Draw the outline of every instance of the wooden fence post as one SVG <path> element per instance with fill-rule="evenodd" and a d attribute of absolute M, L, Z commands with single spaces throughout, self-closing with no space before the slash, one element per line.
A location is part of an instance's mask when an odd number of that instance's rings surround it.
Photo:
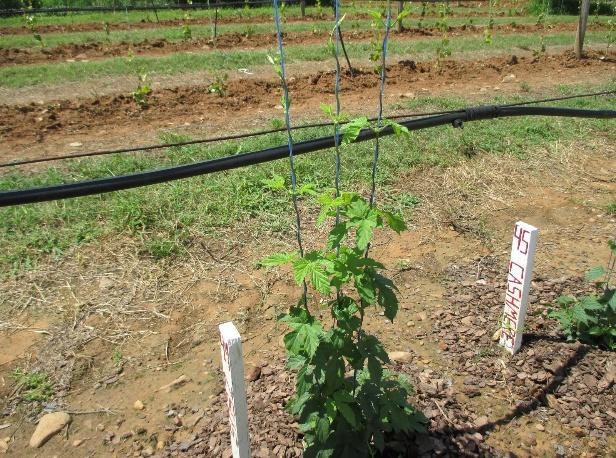
<path fill-rule="evenodd" d="M 230 426 L 231 446 L 234 458 L 250 458 L 250 451 L 247 404 L 244 380 L 244 369 L 240 334 L 231 321 L 219 325 L 221 347 L 222 367 L 225 380 L 225 385 L 227 396 L 227 402 Z"/>
<path fill-rule="evenodd" d="M 579 59 L 582 57 L 584 40 L 586 30 L 590 7 L 590 0 L 582 0 L 580 8 L 580 14 L 576 36 L 576 39 L 574 49 L 577 58 Z"/>

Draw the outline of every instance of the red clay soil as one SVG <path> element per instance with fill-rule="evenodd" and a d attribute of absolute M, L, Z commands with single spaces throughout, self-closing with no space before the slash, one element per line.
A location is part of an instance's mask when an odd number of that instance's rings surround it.
<path fill-rule="evenodd" d="M 53 48 L 31 49 L 16 48 L 0 49 L 0 66 L 40 63 L 71 59 L 76 60 L 104 58 L 127 55 L 131 52 L 136 55 L 163 55 L 178 52 L 241 48 L 246 49 L 267 48 L 276 45 L 276 36 L 272 33 L 249 34 L 235 33 L 228 33 L 219 36 L 216 41 L 216 46 L 210 39 L 198 39 L 182 42 L 174 42 L 163 39 L 147 40 L 137 43 L 103 43 L 105 42 L 61 45 Z M 285 45 L 301 44 L 303 45 L 325 43 L 328 33 L 303 32 L 285 34 Z M 392 31 L 393 36 L 402 40 L 413 39 L 419 37 L 439 36 L 443 34 L 434 26 L 424 28 L 410 28 L 400 32 Z M 543 26 L 532 24 L 523 24 L 519 25 L 496 25 L 493 31 L 498 34 L 533 33 L 543 30 Z M 450 28 L 449 34 L 453 36 L 471 35 L 483 32 L 484 27 L 462 25 Z M 344 33 L 345 40 L 349 42 L 370 40 L 373 36 L 370 30 L 350 30 Z M 550 32 L 569 31 L 575 30 L 576 24 L 560 24 L 550 27 Z M 591 25 L 588 30 L 606 30 L 605 25 Z"/>
<path fill-rule="evenodd" d="M 199 118 L 201 123 L 218 122 L 222 119 L 237 119 L 244 112 L 276 112 L 275 106 L 279 98 L 279 82 L 275 79 L 241 79 L 229 81 L 225 97 L 210 93 L 205 85 L 156 90 L 149 99 L 150 109 L 141 109 L 128 94 L 71 100 L 61 100 L 41 105 L 33 103 L 25 106 L 0 105 L 0 117 L 3 121 L 0 131 L 0 139 L 3 146 L 0 156 L 3 161 L 21 158 L 20 148 L 29 148 L 38 144 L 59 143 L 68 136 L 75 135 L 85 139 L 105 129 L 119 139 L 123 138 L 120 131 L 141 132 L 145 129 L 168 128 L 170 119 L 176 123 Z M 517 82 L 549 74 L 554 75 L 554 80 L 570 81 L 571 74 L 605 74 L 613 71 L 616 52 L 601 60 L 596 53 L 577 61 L 571 52 L 556 56 L 530 57 L 502 56 L 476 61 L 445 61 L 437 71 L 435 62 L 419 62 L 404 60 L 388 68 L 388 89 L 393 94 L 418 89 L 429 82 L 430 87 L 442 89 L 458 84 L 462 92 L 500 82 L 504 75 L 515 73 Z M 290 78 L 290 90 L 296 109 L 303 106 L 316 106 L 333 93 L 333 71 Z M 376 87 L 378 75 L 368 70 L 357 70 L 354 76 L 344 75 L 341 90 L 344 98 L 354 97 Z"/>
<path fill-rule="evenodd" d="M 116 31 L 170 27 L 180 27 L 187 22 L 183 19 L 177 19 L 161 20 L 160 22 L 148 21 L 144 19 L 140 22 L 124 22 L 110 23 L 110 31 Z M 93 23 L 83 23 L 60 25 L 61 24 L 40 25 L 36 27 L 37 32 L 42 34 L 51 33 L 57 33 L 103 31 L 103 24 L 99 22 Z M 249 24 L 272 23 L 272 16 L 263 15 L 250 18 L 238 17 L 218 18 L 218 24 Z M 308 15 L 303 18 L 296 16 L 287 16 L 284 22 L 291 23 L 324 20 L 333 20 L 333 15 L 323 13 Z M 32 34 L 31 28 L 23 26 L 18 27 L 0 27 L 0 35 Z M 447 17 L 488 17 L 489 13 L 485 11 L 474 12 L 470 11 L 463 13 L 452 13 Z M 188 21 L 192 25 L 208 25 L 212 23 L 207 16 L 200 18 L 193 18 Z M 346 19 L 371 19 L 368 14 L 349 14 Z M 492 16 L 504 17 L 506 12 L 496 12 Z M 438 17 L 438 15 L 432 13 L 424 15 L 425 18 Z M 410 14 L 409 18 L 419 18 L 420 14 Z M 521 16 L 526 14 L 519 12 L 514 16 Z"/>

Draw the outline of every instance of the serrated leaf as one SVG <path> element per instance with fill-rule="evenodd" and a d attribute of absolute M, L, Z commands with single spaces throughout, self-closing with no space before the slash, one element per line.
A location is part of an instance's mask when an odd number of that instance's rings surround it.
<path fill-rule="evenodd" d="M 349 424 L 354 429 L 357 425 L 357 420 L 354 412 L 351 406 L 344 402 L 336 401 L 336 407 L 343 417 Z"/>
<path fill-rule="evenodd" d="M 594 266 L 586 272 L 585 278 L 589 281 L 594 281 L 606 275 L 607 271 L 603 266 Z"/>
<path fill-rule="evenodd" d="M 593 311 L 602 310 L 604 307 L 598 300 L 596 297 L 592 296 L 586 296 L 581 299 L 580 304 L 585 310 L 589 310 Z"/>
<path fill-rule="evenodd" d="M 327 242 L 327 246 L 329 249 L 333 249 L 339 246 L 347 233 L 347 228 L 345 223 L 342 222 L 335 225 L 330 232 L 328 236 Z"/>
<path fill-rule="evenodd" d="M 354 284 L 357 291 L 362 299 L 368 304 L 374 304 L 377 298 L 375 285 L 372 277 L 367 274 L 356 275 Z"/>
<path fill-rule="evenodd" d="M 377 295 L 377 303 L 384 308 L 384 314 L 392 323 L 397 313 L 399 303 L 396 294 L 397 288 L 391 280 L 375 272 L 374 280 L 378 294 Z"/>
<path fill-rule="evenodd" d="M 284 338 L 285 347 L 289 352 L 299 354 L 305 353 L 308 357 L 312 357 L 315 353 L 319 345 L 322 333 L 322 329 L 320 323 L 304 324 L 299 324 L 290 324 L 290 326 L 293 330 L 285 335 Z"/>
<path fill-rule="evenodd" d="M 356 241 L 357 247 L 361 250 L 365 250 L 372 239 L 373 231 L 376 226 L 376 222 L 369 220 L 363 220 L 358 224 L 356 232 Z"/>
<path fill-rule="evenodd" d="M 315 435 L 318 442 L 322 443 L 326 442 L 329 435 L 329 428 L 330 424 L 328 419 L 323 417 L 319 417 L 316 423 L 315 428 Z"/>
<path fill-rule="evenodd" d="M 368 370 L 370 377 L 373 381 L 377 382 L 381 380 L 383 375 L 383 369 L 379 361 L 375 358 L 371 356 L 372 357 L 368 357 Z"/>
<path fill-rule="evenodd" d="M 367 117 L 359 117 L 348 122 L 341 127 L 342 139 L 342 144 L 348 144 L 356 140 L 358 136 L 362 129 L 366 128 L 369 124 Z"/>
<path fill-rule="evenodd" d="M 332 106 L 328 104 L 325 104 L 321 103 L 320 107 L 322 112 L 328 116 L 330 118 L 334 116 L 334 110 Z"/>
<path fill-rule="evenodd" d="M 403 231 L 407 229 L 405 221 L 399 216 L 387 211 L 381 211 L 381 214 L 387 225 L 393 230 L 399 234 Z"/>
<path fill-rule="evenodd" d="M 287 368 L 291 370 L 297 370 L 299 369 L 306 364 L 306 359 L 302 356 L 300 355 L 292 354 L 288 356 L 287 363 Z"/>
<path fill-rule="evenodd" d="M 396 122 L 388 119 L 384 119 L 386 120 L 383 120 L 383 125 L 386 126 L 390 126 L 396 136 L 407 136 L 411 135 L 407 127 Z"/>

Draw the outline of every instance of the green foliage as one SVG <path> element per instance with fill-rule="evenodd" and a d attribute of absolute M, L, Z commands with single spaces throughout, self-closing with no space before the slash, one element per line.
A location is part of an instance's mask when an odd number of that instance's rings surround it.
<path fill-rule="evenodd" d="M 449 8 L 441 5 L 439 9 L 439 18 L 436 23 L 436 27 L 443 34 L 440 41 L 437 45 L 435 49 L 436 57 L 436 68 L 438 69 L 442 66 L 442 61 L 448 57 L 452 55 L 452 50 L 450 46 L 450 42 L 448 36 L 449 27 L 447 19 L 447 15 L 449 11 Z"/>
<path fill-rule="evenodd" d="M 110 23 L 107 21 L 103 21 L 103 27 L 105 34 L 105 41 L 109 43 L 111 42 L 110 35 Z"/>
<path fill-rule="evenodd" d="M 610 203 L 606 206 L 606 210 L 607 214 L 612 215 L 616 215 L 616 201 Z"/>
<path fill-rule="evenodd" d="M 189 13 L 185 13 L 184 16 L 181 31 L 182 40 L 185 41 L 191 41 L 192 39 L 192 30 L 190 24 L 191 17 Z"/>
<path fill-rule="evenodd" d="M 158 260 L 170 257 L 176 254 L 180 251 L 180 243 L 175 239 L 170 239 L 163 237 L 158 236 L 147 239 L 144 243 L 145 248 L 148 254 Z"/>
<path fill-rule="evenodd" d="M 529 0 L 526 8 L 529 13 L 534 14 L 542 13 L 557 14 L 579 15 L 580 1 L 578 0 Z M 612 15 L 616 13 L 616 4 L 611 0 L 598 0 L 591 3 L 590 14 Z"/>
<path fill-rule="evenodd" d="M 147 73 L 140 73 L 138 76 L 138 84 L 136 89 L 131 94 L 134 101 L 138 104 L 140 108 L 144 109 L 148 107 L 148 100 L 152 90 L 150 86 L 148 81 L 148 77 Z"/>
<path fill-rule="evenodd" d="M 616 240 L 611 240 L 609 244 L 611 255 L 607 268 L 600 266 L 590 269 L 586 275 L 586 279 L 594 282 L 600 290 L 599 294 L 588 295 L 579 299 L 569 296 L 562 296 L 558 299 L 556 304 L 558 308 L 549 312 L 549 316 L 558 320 L 561 328 L 567 339 L 571 341 L 578 340 L 585 343 L 598 346 L 612 350 L 616 350 L 616 288 L 610 285 L 611 276 L 615 270 L 616 252 Z"/>
<path fill-rule="evenodd" d="M 123 359 L 123 355 L 119 348 L 115 348 L 112 353 L 111 358 L 114 364 L 119 365 L 122 363 Z"/>
<path fill-rule="evenodd" d="M 28 402 L 45 401 L 51 398 L 54 393 L 53 387 L 48 378 L 47 374 L 40 372 L 29 372 L 20 368 L 14 370 L 12 375 L 17 385 L 17 390 L 23 399 Z"/>
<path fill-rule="evenodd" d="M 208 91 L 211 93 L 217 94 L 218 96 L 223 97 L 226 95 L 227 86 L 228 74 L 219 74 L 215 75 L 214 81 L 208 86 Z"/>
<path fill-rule="evenodd" d="M 24 15 L 24 21 L 25 25 L 31 32 L 34 38 L 38 43 L 41 47 L 45 47 L 45 44 L 43 40 L 42 36 L 38 31 L 36 25 L 36 17 L 32 15 Z"/>
<path fill-rule="evenodd" d="M 616 43 L 616 24 L 613 19 L 610 18 L 607 22 L 608 26 L 608 31 L 606 47 L 606 54 L 608 53 L 611 46 L 615 43 Z"/>
<path fill-rule="evenodd" d="M 303 258 L 296 253 L 278 253 L 263 259 L 260 265 L 270 267 L 287 264 L 291 265 L 295 282 L 300 286 L 304 281 L 327 300 L 334 323 L 328 330 L 306 307 L 294 306 L 279 319 L 291 329 L 283 338 L 288 354 L 288 367 L 296 372 L 296 394 L 287 407 L 298 419 L 306 445 L 305 456 L 368 456 L 384 450 L 386 434 L 423 430 L 424 419 L 407 401 L 411 388 L 405 380 L 384 370 L 382 365 L 388 362 L 388 356 L 381 342 L 362 328 L 365 310 L 372 306 L 382 309 L 386 317 L 393 321 L 398 311 L 397 289 L 391 280 L 382 275 L 383 264 L 365 255 L 375 230 L 387 227 L 399 233 L 407 228 L 404 221 L 396 215 L 372 206 L 356 193 L 342 192 L 337 198 L 334 193 L 323 193 L 318 198 L 321 208 L 316 224 L 321 225 L 330 218 L 337 221 L 329 232 L 325 249 L 308 252 Z"/>

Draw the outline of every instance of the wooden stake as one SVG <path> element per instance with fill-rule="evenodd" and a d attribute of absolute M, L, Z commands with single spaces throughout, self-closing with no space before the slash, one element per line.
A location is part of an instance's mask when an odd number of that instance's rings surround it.
<path fill-rule="evenodd" d="M 227 396 L 227 402 L 230 426 L 231 445 L 234 458 L 250 458 L 250 452 L 247 405 L 244 381 L 244 372 L 241 339 L 240 334 L 231 321 L 219 325 L 221 345 L 222 366 L 225 379 L 225 385 Z"/>
<path fill-rule="evenodd" d="M 503 318 L 501 326 L 500 343 L 510 354 L 515 354 L 520 348 L 522 341 L 523 330 L 528 303 L 538 234 L 538 229 L 524 222 L 517 222 L 515 226 L 508 272 L 506 296 Z"/>
<path fill-rule="evenodd" d="M 576 36 L 576 39 L 574 49 L 577 58 L 580 59 L 583 54 L 583 47 L 585 34 L 586 30 L 590 7 L 590 0 L 582 0 L 580 8 L 580 14 Z"/>

